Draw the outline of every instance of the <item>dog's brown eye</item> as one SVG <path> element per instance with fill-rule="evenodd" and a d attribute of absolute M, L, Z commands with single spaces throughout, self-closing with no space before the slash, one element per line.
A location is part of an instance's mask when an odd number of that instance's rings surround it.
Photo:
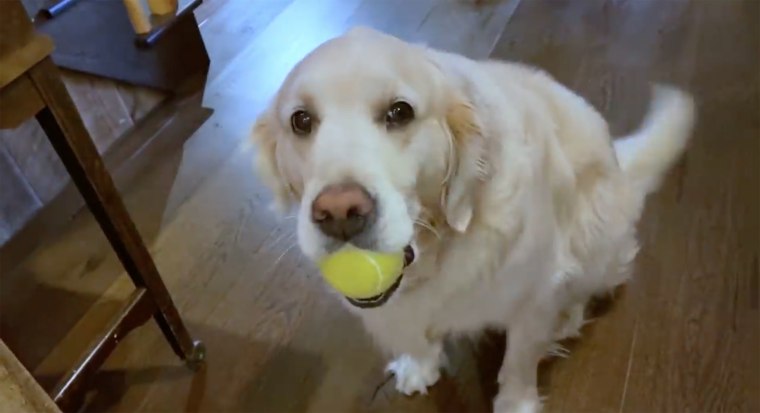
<path fill-rule="evenodd" d="M 298 135 L 306 135 L 311 133 L 312 129 L 312 117 L 310 113 L 303 110 L 299 110 L 294 113 L 291 117 L 291 126 L 294 133 Z"/>
<path fill-rule="evenodd" d="M 394 128 L 406 125 L 414 119 L 414 111 L 412 107 L 409 103 L 402 101 L 398 101 L 391 105 L 386 114 L 385 120 L 387 128 Z"/>

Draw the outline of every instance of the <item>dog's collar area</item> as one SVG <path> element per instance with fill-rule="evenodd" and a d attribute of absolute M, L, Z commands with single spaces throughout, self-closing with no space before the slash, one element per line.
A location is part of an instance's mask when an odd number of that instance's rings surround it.
<path fill-rule="evenodd" d="M 349 303 L 359 308 L 365 309 L 378 307 L 386 303 L 391 296 L 393 295 L 400 285 L 403 275 L 403 273 L 391 286 L 388 290 L 376 296 L 364 299 L 355 299 L 347 297 L 346 298 Z M 409 246 L 404 247 L 404 268 L 408 267 L 415 260 L 415 254 L 413 248 Z"/>

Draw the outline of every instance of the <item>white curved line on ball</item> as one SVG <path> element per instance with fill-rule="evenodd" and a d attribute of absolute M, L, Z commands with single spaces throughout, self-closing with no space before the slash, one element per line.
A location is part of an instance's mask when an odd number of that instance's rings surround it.
<path fill-rule="evenodd" d="M 376 291 L 380 291 L 381 287 L 382 280 L 383 278 L 381 270 L 379 266 L 376 262 L 374 262 L 376 261 L 366 254 L 362 254 L 362 258 L 363 257 L 372 264 L 376 271 L 376 278 L 377 280 Z M 383 293 L 381 291 L 379 294 Z"/>

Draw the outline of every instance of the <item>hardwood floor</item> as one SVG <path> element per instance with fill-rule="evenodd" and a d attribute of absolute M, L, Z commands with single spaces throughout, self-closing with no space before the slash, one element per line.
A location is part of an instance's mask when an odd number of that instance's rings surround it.
<path fill-rule="evenodd" d="M 635 278 L 612 312 L 590 327 L 587 336 L 575 347 L 571 358 L 558 362 L 553 370 L 549 410 L 566 411 L 758 411 L 760 407 L 754 388 L 758 387 L 758 345 L 757 257 L 758 253 L 758 150 L 760 146 L 758 84 L 758 19 L 760 12 L 757 1 L 638 1 L 624 2 L 590 1 L 578 2 L 543 1 L 522 3 L 495 49 L 494 56 L 520 59 L 543 67 L 591 101 L 610 120 L 614 134 L 628 132 L 639 123 L 646 109 L 649 81 L 673 83 L 694 92 L 700 110 L 693 145 L 659 193 L 650 198 L 640 227 L 643 247 L 636 264 Z M 602 382 L 605 391 L 594 391 Z"/>
<path fill-rule="evenodd" d="M 383 371 L 384 361 L 358 323 L 323 292 L 322 282 L 294 246 L 294 219 L 277 220 L 268 209 L 269 195 L 253 175 L 246 137 L 253 120 L 293 64 L 314 46 L 356 24 L 369 25 L 406 38 L 480 58 L 491 56 L 537 64 L 587 98 L 609 118 L 614 134 L 621 135 L 637 125 L 646 109 L 649 81 L 672 82 L 694 92 L 699 104 L 699 120 L 693 145 L 658 193 L 650 198 L 640 227 L 643 246 L 632 281 L 570 347 L 570 358 L 546 361 L 541 370 L 541 391 L 548 396 L 547 412 L 760 412 L 760 330 L 759 297 L 760 137 L 760 2 L 753 0 L 583 0 L 498 0 L 478 3 L 462 0 L 206 0 L 198 13 L 213 65 L 204 103 L 216 113 L 183 145 L 171 142 L 150 154 L 149 166 L 123 184 L 125 199 L 191 332 L 205 341 L 209 351 L 207 368 L 194 375 L 181 365 L 153 323 L 125 338 L 95 382 L 83 410 L 92 412 L 357 411 L 374 412 L 489 411 L 504 343 L 503 334 L 486 334 L 481 340 L 449 342 L 450 367 L 428 397 L 400 397 Z M 49 385 L 72 363 L 132 288 L 89 213 L 81 212 L 67 227 L 12 269 L 4 268 L 0 280 L 0 336 L 44 385 Z"/>

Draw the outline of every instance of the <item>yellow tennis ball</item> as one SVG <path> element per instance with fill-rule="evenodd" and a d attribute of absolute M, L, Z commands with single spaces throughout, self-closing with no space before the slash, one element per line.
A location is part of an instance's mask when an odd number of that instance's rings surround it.
<path fill-rule="evenodd" d="M 326 281 L 334 288 L 349 298 L 360 299 L 370 298 L 381 294 L 390 288 L 401 275 L 404 264 L 404 252 L 392 254 L 382 253 L 350 247 L 346 247 L 323 259 L 319 264 L 320 269 Z"/>

